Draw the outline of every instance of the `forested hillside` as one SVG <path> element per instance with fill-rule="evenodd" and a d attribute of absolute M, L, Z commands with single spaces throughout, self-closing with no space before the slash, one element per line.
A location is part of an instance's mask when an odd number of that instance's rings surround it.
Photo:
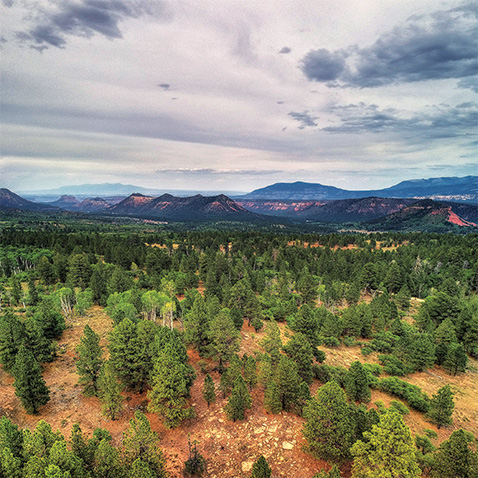
<path fill-rule="evenodd" d="M 477 427 L 478 423 L 478 236 L 411 233 L 367 234 L 280 234 L 218 230 L 192 231 L 140 230 L 64 227 L 60 224 L 40 228 L 2 227 L 0 238 L 0 472 L 9 477 L 161 477 L 165 476 L 338 478 L 383 476 L 472 478 L 478 475 Z"/>

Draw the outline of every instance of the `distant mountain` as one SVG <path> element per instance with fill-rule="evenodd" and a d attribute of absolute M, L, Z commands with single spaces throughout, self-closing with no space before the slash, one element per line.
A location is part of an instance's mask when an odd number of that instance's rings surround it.
<path fill-rule="evenodd" d="M 80 201 L 75 197 L 70 195 L 62 195 L 60 198 L 52 202 L 49 202 L 50 205 L 58 207 L 65 210 L 74 210 L 74 208 L 78 205 Z"/>
<path fill-rule="evenodd" d="M 102 212 L 106 212 L 111 205 L 104 199 L 100 197 L 94 198 L 87 198 L 80 202 L 81 203 L 76 204 L 73 210 L 83 212 L 97 213 Z"/>
<path fill-rule="evenodd" d="M 373 229 L 380 230 L 413 231 L 436 232 L 451 232 L 463 228 L 463 230 L 472 229 L 478 230 L 478 206 L 439 202 L 428 199 L 417 201 L 397 212 L 389 215 L 369 222 L 369 226 Z"/>
<path fill-rule="evenodd" d="M 296 182 L 292 183 L 277 183 L 267 187 L 255 190 L 237 199 L 243 200 L 254 199 L 297 200 L 333 200 L 372 197 L 370 196 L 401 198 L 431 198 L 436 199 L 478 203 L 478 176 L 468 176 L 463 178 L 455 177 L 436 178 L 404 181 L 392 187 L 378 190 L 362 190 L 352 191 L 315 183 Z"/>
<path fill-rule="evenodd" d="M 302 218 L 315 221 L 336 223 L 347 222 L 360 222 L 367 221 L 398 212 L 413 203 L 415 199 L 401 199 L 389 198 L 370 197 L 366 198 L 338 200 L 330 202 L 324 205 L 312 206 L 299 212 L 298 216 Z"/>
<path fill-rule="evenodd" d="M 65 186 L 49 190 L 45 190 L 25 191 L 25 195 L 69 195 L 94 197 L 117 196 L 126 196 L 135 192 L 139 192 L 145 194 L 160 194 L 160 190 L 154 190 L 132 185 L 126 185 L 119 183 L 104 183 L 100 184 L 88 184 Z"/>
<path fill-rule="evenodd" d="M 235 202 L 247 210 L 253 212 L 260 214 L 264 214 L 272 216 L 287 217 L 294 217 L 300 215 L 302 211 L 314 206 L 321 206 L 328 202 L 324 200 L 315 201 L 295 200 L 270 200 L 252 199 L 246 200 L 236 199 Z"/>
<path fill-rule="evenodd" d="M 389 197 L 414 197 L 425 196 L 429 197 L 436 196 L 448 197 L 453 196 L 461 197 L 470 196 L 478 196 L 478 176 L 468 176 L 464 177 L 450 177 L 423 179 L 404 181 L 392 187 L 380 190 L 381 193 Z"/>
<path fill-rule="evenodd" d="M 259 189 L 253 191 L 241 197 L 240 200 L 253 199 L 296 200 L 309 200 L 332 199 L 342 199 L 354 197 L 352 192 L 331 186 L 327 186 L 317 183 L 308 183 L 299 181 L 292 183 L 278 183 Z"/>
<path fill-rule="evenodd" d="M 212 196 L 203 196 L 199 194 L 194 196 L 186 197 L 178 197 L 168 194 L 164 194 L 158 197 L 148 196 L 137 193 L 131 195 L 119 203 L 109 208 L 108 212 L 119 215 L 126 215 L 144 217 L 151 217 L 175 220 L 191 220 L 220 219 L 243 220 L 252 219 L 255 215 L 237 204 L 236 202 L 224 195 Z"/>
<path fill-rule="evenodd" d="M 55 206 L 43 204 L 36 203 L 27 200 L 9 190 L 5 188 L 0 188 L 0 209 L 12 209 L 34 211 L 52 211 L 59 210 Z"/>

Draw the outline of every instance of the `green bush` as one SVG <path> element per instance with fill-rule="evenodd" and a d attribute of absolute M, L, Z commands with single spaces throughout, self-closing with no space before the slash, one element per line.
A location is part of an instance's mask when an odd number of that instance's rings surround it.
<path fill-rule="evenodd" d="M 381 390 L 399 398 L 406 400 L 413 409 L 424 413 L 428 412 L 430 406 L 429 401 L 429 397 L 418 387 L 408 383 L 395 377 L 380 379 L 376 387 Z"/>
<path fill-rule="evenodd" d="M 374 352 L 373 351 L 370 347 L 366 346 L 364 347 L 362 347 L 361 350 L 362 355 L 367 356 Z"/>
<path fill-rule="evenodd" d="M 396 356 L 392 355 L 379 355 L 378 358 L 380 362 L 384 365 L 384 371 L 388 374 L 394 376 L 405 376 L 409 371 L 409 370 L 402 361 L 397 358 Z"/>

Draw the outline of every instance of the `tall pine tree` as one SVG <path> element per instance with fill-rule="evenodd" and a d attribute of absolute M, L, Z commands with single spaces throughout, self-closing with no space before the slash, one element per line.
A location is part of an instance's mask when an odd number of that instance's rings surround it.
<path fill-rule="evenodd" d="M 88 396 L 97 396 L 98 392 L 98 387 L 97 383 L 103 361 L 101 358 L 102 352 L 100 345 L 100 337 L 87 325 L 84 326 L 84 334 L 76 350 L 79 355 L 79 358 L 76 363 L 77 372 L 80 377 L 79 383 L 84 386 L 84 393 Z"/>
<path fill-rule="evenodd" d="M 31 351 L 23 345 L 19 349 L 13 369 L 15 393 L 20 399 L 27 412 L 35 414 L 42 405 L 46 404 L 50 400 L 49 391 L 41 374 L 41 367 L 34 357 Z"/>
<path fill-rule="evenodd" d="M 435 393 L 430 401 L 430 408 L 427 414 L 427 417 L 437 424 L 438 428 L 445 425 L 451 425 L 452 423 L 451 414 L 452 416 L 454 408 L 453 393 L 449 385 L 447 384 Z"/>

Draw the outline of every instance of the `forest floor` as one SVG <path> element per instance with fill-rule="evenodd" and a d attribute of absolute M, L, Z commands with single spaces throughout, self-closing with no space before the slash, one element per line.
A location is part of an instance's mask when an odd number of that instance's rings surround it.
<path fill-rule="evenodd" d="M 109 429 L 116 444 L 120 443 L 123 433 L 136 409 L 145 412 L 160 439 L 160 446 L 164 453 L 171 478 L 181 478 L 184 463 L 188 456 L 188 438 L 198 441 L 198 451 L 206 458 L 207 470 L 205 476 L 211 478 L 248 477 L 254 462 L 261 454 L 265 456 L 276 478 L 294 477 L 311 478 L 321 468 L 330 469 L 330 465 L 314 458 L 303 451 L 305 443 L 301 430 L 304 420 L 292 413 L 268 414 L 262 406 L 263 393 L 258 387 L 252 391 L 253 404 L 244 421 L 234 423 L 226 419 L 223 409 L 226 402 L 218 392 L 216 401 L 208 408 L 202 396 L 203 374 L 198 363 L 199 357 L 196 352 L 189 350 L 190 361 L 196 370 L 197 378 L 191 390 L 191 402 L 196 412 L 196 418 L 173 430 L 166 430 L 157 415 L 147 412 L 147 394 L 125 394 L 124 410 L 119 420 L 111 421 L 102 417 L 99 399 L 84 397 L 76 372 L 76 349 L 87 323 L 101 338 L 101 344 L 105 346 L 112 323 L 102 308 L 94 307 L 83 317 L 75 317 L 69 324 L 58 343 L 59 353 L 56 361 L 45 365 L 43 375 L 51 394 L 50 402 L 40 409 L 38 416 L 25 414 L 18 398 L 14 395 L 13 378 L 0 369 L 0 411 L 21 427 L 34 428 L 41 419 L 51 424 L 54 430 L 58 429 L 68 438 L 74 423 L 79 423 L 84 433 L 90 435 L 96 427 Z M 454 430 L 461 428 L 475 432 L 478 424 L 478 362 L 470 359 L 468 373 L 455 376 L 448 375 L 439 367 L 405 377 L 408 382 L 418 385 L 430 395 L 448 382 L 455 393 L 454 425 L 439 430 L 420 413 L 412 410 L 404 418 L 414 435 L 428 428 L 437 431 L 439 437 L 435 444 L 447 439 Z M 325 348 L 327 364 L 349 366 L 354 361 L 378 363 L 375 353 L 365 358 L 360 352 L 360 348 L 341 346 L 333 349 Z M 245 324 L 242 330 L 241 353 L 253 354 L 253 350 L 260 350 L 259 342 L 265 332 L 257 332 Z M 394 398 L 381 392 L 373 391 L 371 405 L 381 399 L 387 407 Z M 209 363 L 205 366 L 215 381 L 216 389 L 219 385 L 219 375 Z M 284 343 L 288 334 L 285 324 L 279 324 Z M 316 380 L 312 386 L 312 394 L 320 387 Z M 344 475 L 349 476 L 350 469 L 342 468 Z"/>

